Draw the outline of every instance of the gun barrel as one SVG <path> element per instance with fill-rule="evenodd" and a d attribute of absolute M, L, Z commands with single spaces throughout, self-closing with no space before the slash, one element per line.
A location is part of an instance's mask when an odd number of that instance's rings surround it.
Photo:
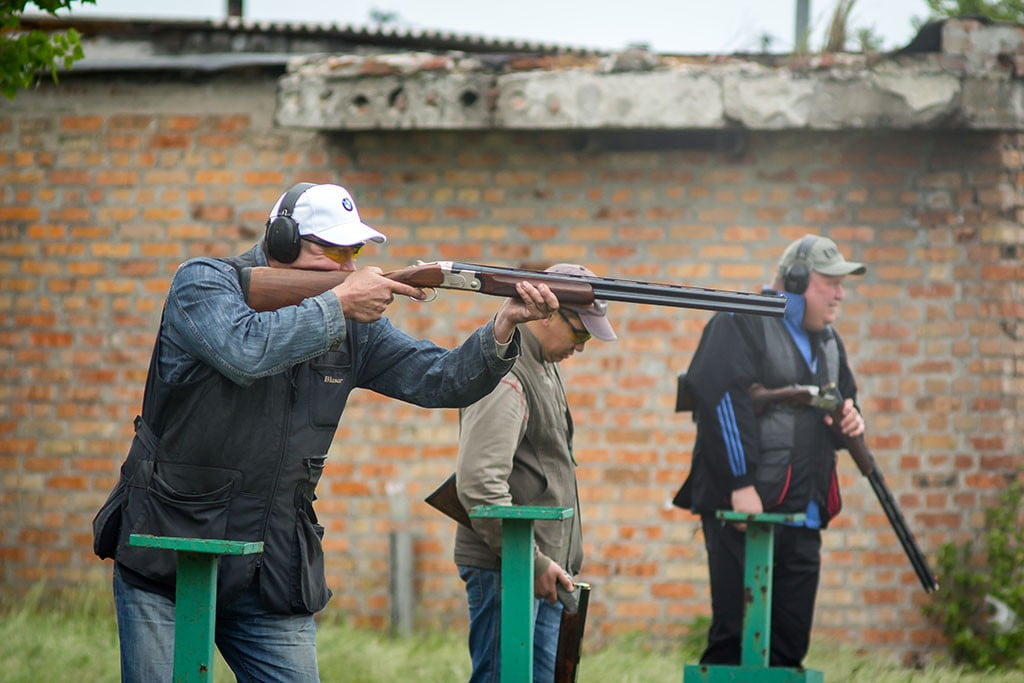
<path fill-rule="evenodd" d="M 586 283 L 591 287 L 595 298 L 604 300 L 740 313 L 747 313 L 777 317 L 784 316 L 786 298 L 780 294 L 770 295 L 657 283 L 534 271 L 463 263 L 451 263 L 453 269 L 474 271 L 481 274 L 509 276 L 529 274 L 541 277 L 546 280 L 570 283 Z"/>
<path fill-rule="evenodd" d="M 928 565 L 927 560 L 917 544 L 879 470 L 874 468 L 867 476 L 872 488 L 901 544 L 924 590 L 929 593 L 938 590 L 939 586 L 934 574 Z"/>
<path fill-rule="evenodd" d="M 568 305 L 587 305 L 597 299 L 655 305 L 782 317 L 786 303 L 783 295 L 769 295 L 606 278 L 591 277 L 452 262 L 420 263 L 422 264 L 384 274 L 390 278 L 416 287 L 462 289 L 498 296 L 516 296 L 515 285 L 519 280 L 547 283 L 556 289 L 559 300 Z M 344 281 L 349 273 L 337 271 L 312 271 L 256 267 L 240 269 L 239 281 L 247 302 L 254 310 L 262 312 L 300 303 L 303 299 L 321 294 Z"/>

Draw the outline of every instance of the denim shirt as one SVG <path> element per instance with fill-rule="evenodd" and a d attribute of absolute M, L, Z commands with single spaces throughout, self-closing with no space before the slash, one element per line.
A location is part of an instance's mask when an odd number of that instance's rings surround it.
<path fill-rule="evenodd" d="M 178 268 L 167 296 L 159 338 L 159 371 L 165 382 L 178 383 L 196 379 L 212 368 L 242 387 L 316 357 L 347 342 L 347 336 L 355 331 L 362 341 L 373 338 L 373 349 L 362 349 L 363 386 L 384 394 L 425 405 L 463 404 L 459 383 L 475 381 L 485 374 L 504 375 L 518 356 L 518 331 L 510 346 L 495 342 L 492 319 L 478 331 L 482 355 L 461 354 L 460 367 L 443 369 L 444 380 L 428 389 L 443 395 L 425 396 L 424 367 L 439 361 L 445 350 L 423 340 L 415 340 L 392 326 L 386 318 L 367 324 L 347 322 L 336 295 L 329 291 L 275 311 L 255 313 L 245 302 L 235 267 L 223 261 L 202 257 L 189 260 Z M 268 265 L 260 244 L 252 249 L 258 265 Z M 382 367 L 372 359 L 402 359 L 392 367 Z"/>

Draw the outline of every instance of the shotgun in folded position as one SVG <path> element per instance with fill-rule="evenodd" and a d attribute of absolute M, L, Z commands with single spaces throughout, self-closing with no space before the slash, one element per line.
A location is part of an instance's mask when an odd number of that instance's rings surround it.
<path fill-rule="evenodd" d="M 581 645 L 585 627 L 591 588 L 588 583 L 576 582 L 573 591 L 567 591 L 559 584 L 557 585 L 559 600 L 563 606 L 556 651 L 554 683 L 576 683 L 581 655 Z"/>
<path fill-rule="evenodd" d="M 547 284 L 562 304 L 584 306 L 593 303 L 595 299 L 783 317 L 786 299 L 780 294 L 771 295 L 557 273 L 451 262 L 446 261 L 420 264 L 384 274 L 390 279 L 422 289 L 457 289 L 503 297 L 516 297 L 516 283 L 524 281 Z M 349 276 L 347 271 L 316 271 L 286 268 L 253 267 L 240 269 L 240 282 L 248 305 L 258 312 L 269 311 L 300 303 L 303 299 L 316 296 L 342 283 Z"/>
<path fill-rule="evenodd" d="M 794 385 L 771 389 L 755 384 L 748 389 L 756 413 L 763 413 L 770 403 L 787 402 L 820 408 L 833 416 L 833 429 L 849 452 L 861 473 L 869 482 L 908 558 L 924 590 L 929 593 L 938 590 L 939 584 L 924 555 L 918 546 L 862 435 L 850 438 L 839 431 L 840 418 L 844 401 L 837 388 L 831 385 L 820 389 L 816 386 Z M 677 382 L 676 412 L 693 411 L 693 399 L 687 388 L 685 373 L 680 373 Z"/>
<path fill-rule="evenodd" d="M 555 683 L 576 683 L 591 588 L 589 584 L 576 582 L 573 592 L 567 591 L 558 583 L 556 587 L 559 600 L 563 606 L 556 652 L 555 669 Z M 425 502 L 455 521 L 472 530 L 470 517 L 457 497 L 456 476 L 454 472 L 447 479 L 425 498 Z"/>

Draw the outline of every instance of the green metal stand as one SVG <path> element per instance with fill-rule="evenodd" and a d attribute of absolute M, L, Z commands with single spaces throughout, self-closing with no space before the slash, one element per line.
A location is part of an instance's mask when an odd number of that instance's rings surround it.
<path fill-rule="evenodd" d="M 823 683 L 824 678 L 821 672 L 809 669 L 769 667 L 770 657 L 774 536 L 772 524 L 802 522 L 806 516 L 802 514 L 779 514 L 775 513 L 747 514 L 721 510 L 716 513 L 717 518 L 729 522 L 746 524 L 744 585 L 745 603 L 740 665 L 685 665 L 683 683 L 732 683 L 745 682 L 770 683 Z"/>
<path fill-rule="evenodd" d="M 213 683 L 214 639 L 216 620 L 216 589 L 219 557 L 223 555 L 245 555 L 263 552 L 263 542 L 250 542 L 157 536 L 132 534 L 129 539 L 129 545 L 177 551 L 177 573 L 175 610 L 174 683 Z"/>
<path fill-rule="evenodd" d="M 468 513 L 471 518 L 502 518 L 501 622 L 501 680 L 506 683 L 529 683 L 532 679 L 533 666 L 534 538 L 534 520 L 564 520 L 574 515 L 571 508 L 520 506 L 476 506 Z"/>

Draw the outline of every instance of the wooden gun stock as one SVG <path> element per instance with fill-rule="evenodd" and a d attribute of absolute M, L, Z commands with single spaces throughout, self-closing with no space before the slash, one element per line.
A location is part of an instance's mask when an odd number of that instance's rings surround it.
<path fill-rule="evenodd" d="M 429 505 L 467 528 L 472 529 L 471 521 L 468 514 L 458 498 L 456 483 L 456 474 L 453 473 L 424 499 Z"/>
<path fill-rule="evenodd" d="M 831 394 L 814 386 L 804 385 L 791 385 L 770 389 L 756 383 L 748 389 L 748 393 L 752 400 L 755 414 L 759 415 L 763 413 L 771 403 L 786 402 L 803 405 L 810 405 L 831 412 L 842 406 Z M 686 382 L 686 373 L 680 373 L 677 377 L 677 384 L 675 412 L 691 412 L 694 408 L 694 398 Z"/>
<path fill-rule="evenodd" d="M 239 277 L 244 297 L 249 307 L 258 312 L 272 311 L 286 306 L 299 304 L 304 299 L 317 296 L 344 282 L 349 273 L 345 271 L 321 271 L 260 267 L 241 269 Z"/>

